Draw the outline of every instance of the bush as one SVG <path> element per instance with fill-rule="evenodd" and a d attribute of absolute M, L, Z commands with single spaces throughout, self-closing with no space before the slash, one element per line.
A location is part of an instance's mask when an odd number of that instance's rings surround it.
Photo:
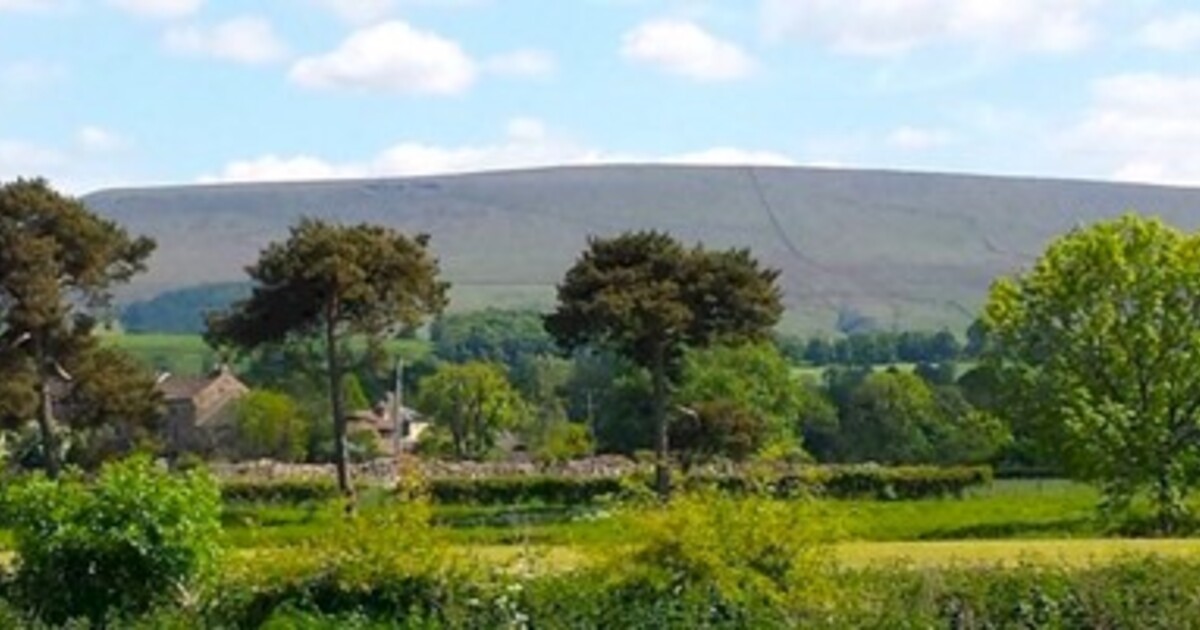
<path fill-rule="evenodd" d="M 221 488 L 223 498 L 228 502 L 261 503 L 298 503 L 321 502 L 339 498 L 341 494 L 334 479 L 327 476 L 319 477 L 264 479 L 230 479 L 222 481 Z"/>
<path fill-rule="evenodd" d="M 134 614 L 175 598 L 200 585 L 213 566 L 218 553 L 220 502 L 219 489 L 213 479 L 201 471 L 174 476 L 156 467 L 147 457 L 104 465 L 95 481 L 89 484 L 76 476 L 56 482 L 37 476 L 11 486 L 4 497 L 7 520 L 13 528 L 18 560 L 13 595 L 36 615 L 54 624 L 75 617 L 85 617 L 97 624 L 111 613 Z"/>
<path fill-rule="evenodd" d="M 572 505 L 592 502 L 602 498 L 622 495 L 627 487 L 621 477 L 573 477 L 561 475 L 533 475 L 527 476 L 466 478 L 442 478 L 429 480 L 430 497 L 436 502 L 450 504 L 509 505 L 535 502 Z"/>
<path fill-rule="evenodd" d="M 334 623 L 345 619 L 393 621 L 397 627 L 463 627 L 468 617 L 467 600 L 485 586 L 485 580 L 471 573 L 430 525 L 430 508 L 424 503 L 417 501 L 336 521 L 321 536 L 298 548 L 260 555 L 230 568 L 210 611 L 211 621 L 218 627 L 258 628 L 270 621 L 286 628 L 292 620 L 319 620 Z"/>
<path fill-rule="evenodd" d="M 990 483 L 993 478 L 989 467 L 882 467 L 870 465 L 828 466 L 756 469 L 750 468 L 722 472 L 700 471 L 688 476 L 684 481 L 685 488 L 694 489 L 713 488 L 736 494 L 766 496 L 780 499 L 814 495 L 838 499 L 867 498 L 882 500 L 938 498 L 949 496 L 960 496 L 969 488 Z"/>

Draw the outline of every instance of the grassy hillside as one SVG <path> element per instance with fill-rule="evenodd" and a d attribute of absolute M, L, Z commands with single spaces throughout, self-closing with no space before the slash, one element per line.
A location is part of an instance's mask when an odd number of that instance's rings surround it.
<path fill-rule="evenodd" d="M 242 269 L 265 243 L 286 233 L 287 226 L 305 214 L 348 222 L 371 221 L 431 234 L 447 276 L 454 284 L 454 307 L 465 311 L 485 305 L 547 307 L 553 299 L 553 285 L 585 245 L 586 237 L 647 228 L 667 230 L 686 240 L 712 245 L 749 247 L 769 264 L 782 269 L 789 310 L 787 328 L 800 333 L 832 329 L 840 313 L 866 314 L 886 328 L 963 327 L 977 310 L 993 277 L 1027 264 L 1051 238 L 1077 225 L 1134 209 L 1159 215 L 1184 228 L 1200 227 L 1200 191 L 1136 185 L 924 174 L 781 168 L 606 166 L 402 179 L 187 187 L 101 191 L 85 198 L 94 209 L 160 241 L 150 272 L 137 281 L 125 298 L 148 297 L 168 289 L 243 279 Z"/>

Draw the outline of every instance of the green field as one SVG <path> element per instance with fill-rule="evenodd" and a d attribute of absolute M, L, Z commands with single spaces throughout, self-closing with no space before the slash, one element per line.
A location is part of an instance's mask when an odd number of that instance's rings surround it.
<path fill-rule="evenodd" d="M 190 376 L 203 374 L 211 370 L 217 362 L 217 353 L 207 345 L 200 335 L 176 334 L 107 334 L 102 337 L 104 342 L 127 352 L 150 369 L 170 372 L 177 375 Z M 386 345 L 387 352 L 403 356 L 409 360 L 417 360 L 426 357 L 430 350 L 428 342 L 420 340 L 390 340 Z"/>
<path fill-rule="evenodd" d="M 793 504 L 829 534 L 836 557 L 850 567 L 877 564 L 908 563 L 926 565 L 1043 563 L 1079 565 L 1149 554 L 1175 558 L 1200 559 L 1200 540 L 1141 540 L 1121 538 L 1094 516 L 1099 494 L 1088 486 L 1060 480 L 999 481 L 962 498 L 909 501 L 835 500 L 798 501 Z M 452 544 L 467 552 L 501 564 L 529 555 L 551 569 L 563 569 L 638 543 L 631 535 L 626 511 L 614 506 L 560 506 L 534 504 L 519 506 L 490 507 L 458 505 L 435 507 L 434 522 Z M 239 505 L 230 505 L 224 517 L 230 544 L 251 554 L 304 544 L 340 518 L 337 506 L 309 505 Z M 364 496 L 364 511 L 374 510 L 391 499 L 380 493 Z"/>

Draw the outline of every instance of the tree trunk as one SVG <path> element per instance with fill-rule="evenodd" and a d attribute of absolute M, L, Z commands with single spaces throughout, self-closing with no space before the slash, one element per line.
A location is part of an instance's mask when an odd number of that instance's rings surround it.
<path fill-rule="evenodd" d="M 38 380 L 38 397 L 37 420 L 41 441 L 45 468 L 48 478 L 57 479 L 61 471 L 61 466 L 54 413 L 54 404 L 51 380 L 52 378 L 46 340 L 44 333 L 38 333 L 35 337 L 37 344 L 35 348 L 36 372 Z"/>
<path fill-rule="evenodd" d="M 1170 471 L 1165 469 L 1159 472 L 1156 487 L 1156 505 L 1159 535 L 1167 535 L 1172 534 L 1182 515 L 1179 502 L 1171 478 Z"/>
<path fill-rule="evenodd" d="M 656 490 L 661 501 L 669 500 L 671 491 L 669 455 L 669 446 L 667 408 L 667 387 L 665 357 L 665 349 L 661 344 L 655 347 L 654 356 L 654 363 L 652 367 L 653 391 L 653 413 L 655 425 L 655 447 L 656 457 L 655 468 Z"/>
<path fill-rule="evenodd" d="M 37 418 L 43 452 L 45 469 L 49 478 L 58 479 L 61 469 L 61 464 L 59 458 L 59 448 L 55 426 L 52 389 L 49 376 L 43 366 L 39 371 L 39 400 Z"/>
<path fill-rule="evenodd" d="M 326 347 L 334 430 L 334 456 L 339 489 L 346 497 L 352 499 L 354 495 L 348 467 L 348 442 L 346 417 L 343 400 L 342 375 L 336 331 L 336 315 L 337 309 L 336 302 L 328 308 L 326 320 Z"/>

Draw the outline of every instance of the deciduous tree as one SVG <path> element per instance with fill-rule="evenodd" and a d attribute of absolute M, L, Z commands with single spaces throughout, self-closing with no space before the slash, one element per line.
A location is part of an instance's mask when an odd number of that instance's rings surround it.
<path fill-rule="evenodd" d="M 1075 230 L 1055 241 L 1029 271 L 1000 280 L 992 287 L 983 323 L 990 336 L 985 352 L 989 364 L 998 368 L 1004 387 L 1026 402 L 1022 411 L 1040 418 L 1044 440 L 1061 445 L 1070 473 L 1100 483 L 1112 508 L 1125 508 L 1138 491 L 1149 490 L 1157 511 L 1158 525 L 1164 532 L 1173 529 L 1184 515 L 1184 497 L 1200 474 L 1200 236 L 1183 233 L 1157 220 L 1130 215 Z"/>
<path fill-rule="evenodd" d="M 433 420 L 435 427 L 449 433 L 455 456 L 460 459 L 482 459 L 492 450 L 501 431 L 517 429 L 526 418 L 528 410 L 520 395 L 509 382 L 502 365 L 482 362 L 472 362 L 463 364 L 444 364 L 433 374 L 421 381 L 418 408 Z"/>

